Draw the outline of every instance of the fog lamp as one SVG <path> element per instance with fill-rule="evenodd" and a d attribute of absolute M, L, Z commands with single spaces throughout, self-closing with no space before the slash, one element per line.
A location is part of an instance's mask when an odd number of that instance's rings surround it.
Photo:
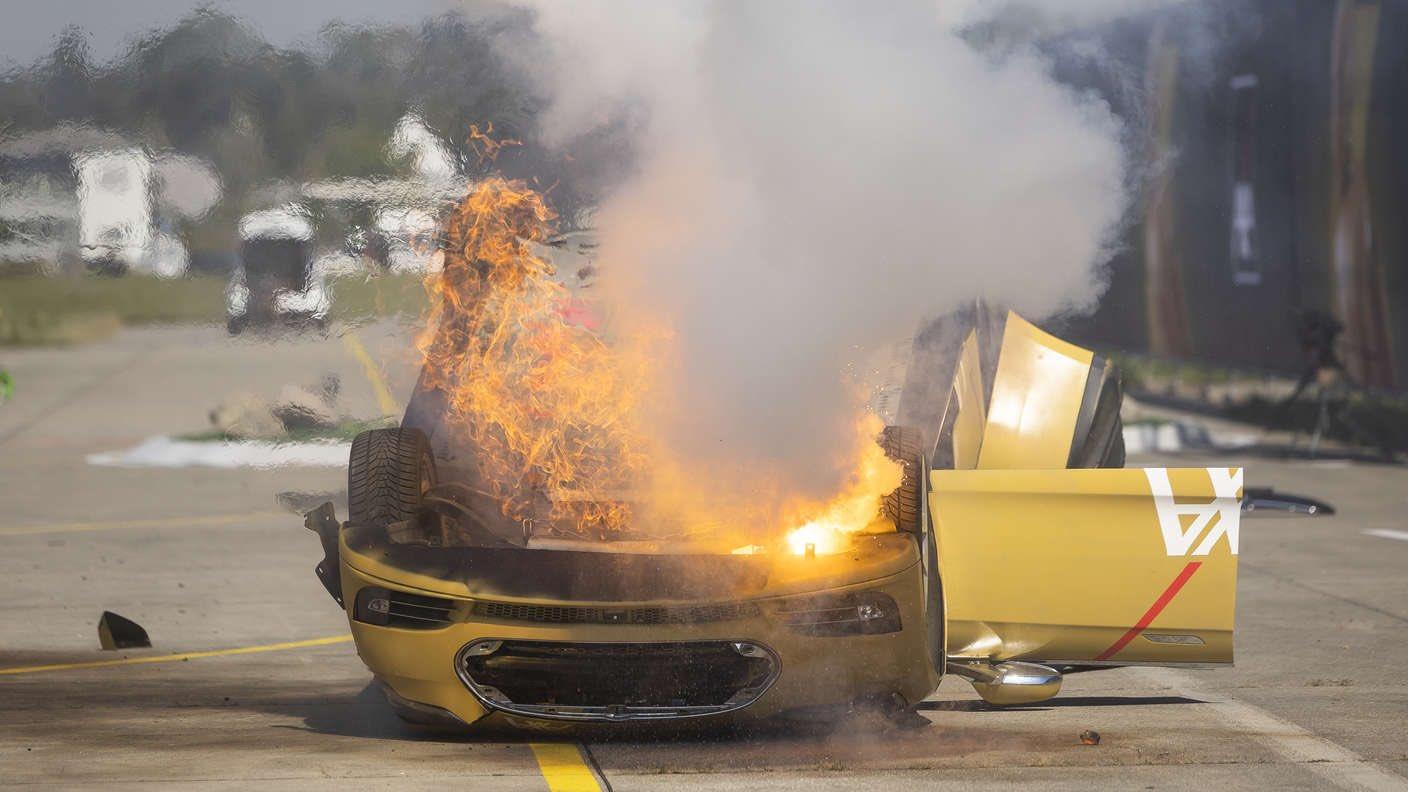
<path fill-rule="evenodd" d="M 875 635 L 898 632 L 902 629 L 901 615 L 896 601 L 884 592 L 871 591 L 839 595 L 827 595 L 802 599 L 788 603 L 779 611 L 789 628 L 805 634 L 820 637 L 829 637 L 853 635 Z"/>
<path fill-rule="evenodd" d="M 885 612 L 879 605 L 872 603 L 862 603 L 857 608 L 857 615 L 863 621 L 869 621 L 881 619 L 885 617 Z"/>
<path fill-rule="evenodd" d="M 358 591 L 353 610 L 353 617 L 356 621 L 385 627 L 389 622 L 390 610 L 390 592 L 384 588 L 376 587 L 365 587 Z"/>
<path fill-rule="evenodd" d="M 881 592 L 860 592 L 855 597 L 856 617 L 859 622 L 860 631 L 864 634 L 876 634 L 896 632 L 902 628 L 898 605 L 893 598 Z"/>

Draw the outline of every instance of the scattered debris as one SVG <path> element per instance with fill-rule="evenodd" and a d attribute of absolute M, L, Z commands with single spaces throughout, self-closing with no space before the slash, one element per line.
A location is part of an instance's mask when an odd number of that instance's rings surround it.
<path fill-rule="evenodd" d="M 234 438 L 267 438 L 281 435 L 284 430 L 283 425 L 274 414 L 271 405 L 265 400 L 256 395 L 247 393 L 234 396 L 211 411 L 209 415 L 211 423 L 220 434 Z"/>
<path fill-rule="evenodd" d="M 286 385 L 281 391 L 278 399 L 272 406 L 272 412 L 287 432 L 307 431 L 331 428 L 338 423 L 339 417 L 336 411 L 336 400 L 341 388 L 337 376 L 327 375 L 321 382 L 317 392 L 298 385 Z"/>
<path fill-rule="evenodd" d="M 1099 745 L 1101 740 L 1101 736 L 1098 732 L 1091 730 L 1083 730 L 1079 736 L 1080 742 L 1084 745 L 1088 745 L 1092 746 Z"/>
<path fill-rule="evenodd" d="M 353 419 L 338 407 L 339 379 L 329 374 L 314 386 L 285 385 L 275 401 L 248 393 L 236 394 L 209 412 L 212 430 L 178 437 L 154 436 L 127 450 L 90 454 L 85 458 L 91 465 L 125 467 L 212 467 L 216 468 L 339 467 L 345 465 L 350 449 L 350 438 L 367 429 L 384 427 L 388 419 L 383 417 L 370 421 Z"/>
<path fill-rule="evenodd" d="M 212 427 L 227 439 L 285 439 L 291 433 L 334 429 L 342 419 L 337 402 L 340 391 L 340 381 L 335 375 L 327 375 L 317 385 L 305 386 L 290 384 L 283 387 L 277 399 L 271 401 L 251 393 L 236 394 L 212 410 L 209 415 Z"/>
<path fill-rule="evenodd" d="M 111 650 L 135 648 L 149 648 L 151 643 L 147 633 L 140 625 L 124 617 L 109 611 L 104 611 L 100 618 L 98 629 L 101 648 L 105 650 Z"/>
<path fill-rule="evenodd" d="M 1271 488 L 1262 488 L 1246 487 L 1242 507 L 1243 512 L 1270 511 L 1311 516 L 1327 516 L 1336 514 L 1334 507 L 1327 503 L 1309 497 L 1279 492 Z"/>

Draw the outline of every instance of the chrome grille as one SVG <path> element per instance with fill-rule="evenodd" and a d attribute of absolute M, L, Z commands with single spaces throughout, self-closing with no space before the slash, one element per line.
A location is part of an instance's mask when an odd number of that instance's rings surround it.
<path fill-rule="evenodd" d="M 677 719 L 716 714 L 746 707 L 758 699 L 776 679 L 781 665 L 771 649 L 752 641 L 719 641 L 663 643 L 590 643 L 481 639 L 465 646 L 456 658 L 459 677 L 481 702 L 493 709 L 540 718 L 597 721 L 644 719 Z"/>

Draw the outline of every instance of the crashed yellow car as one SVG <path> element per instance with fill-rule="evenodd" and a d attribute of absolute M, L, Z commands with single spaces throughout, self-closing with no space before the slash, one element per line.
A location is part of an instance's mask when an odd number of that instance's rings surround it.
<path fill-rule="evenodd" d="M 992 327 L 973 327 L 950 359 L 951 387 L 937 393 L 936 426 L 886 430 L 882 441 L 905 466 L 904 484 L 885 501 L 894 529 L 857 535 L 847 553 L 714 554 L 489 535 L 473 542 L 451 541 L 446 529 L 489 508 L 455 478 L 456 461 L 437 450 L 435 394 L 418 389 L 401 427 L 363 433 L 353 444 L 349 468 L 349 519 L 341 524 L 327 504 L 307 515 L 326 552 L 316 573 L 347 614 L 358 651 L 403 719 L 462 727 L 491 717 L 519 724 L 782 717 L 828 719 L 863 707 L 905 713 L 933 692 L 946 672 L 969 679 L 982 699 L 997 705 L 1036 702 L 1057 694 L 1064 671 L 1105 666 L 1231 663 L 1242 473 L 1238 468 L 1123 469 L 1119 380 L 1110 363 L 1009 313 Z"/>

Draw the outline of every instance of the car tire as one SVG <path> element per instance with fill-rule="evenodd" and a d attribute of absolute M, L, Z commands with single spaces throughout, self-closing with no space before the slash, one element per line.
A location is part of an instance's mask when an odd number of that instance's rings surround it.
<path fill-rule="evenodd" d="M 412 428 L 387 428 L 364 431 L 354 438 L 349 458 L 348 477 L 349 521 L 355 524 L 382 526 L 413 519 L 419 510 L 424 495 L 437 481 L 434 458 L 427 438 L 421 430 Z"/>
<path fill-rule="evenodd" d="M 886 426 L 879 441 L 887 456 L 903 465 L 902 484 L 883 500 L 883 513 L 895 522 L 896 529 L 913 533 L 919 544 L 925 603 L 924 610 L 924 628 L 929 660 L 937 676 L 941 677 L 946 671 L 945 621 L 942 588 L 937 557 L 937 543 L 923 503 L 925 488 L 923 480 L 923 442 L 921 433 L 912 427 Z"/>
<path fill-rule="evenodd" d="M 878 439 L 887 457 L 901 464 L 903 469 L 901 484 L 883 499 L 883 514 L 894 522 L 898 530 L 920 534 L 921 505 L 922 445 L 921 433 L 912 427 L 886 426 Z"/>

